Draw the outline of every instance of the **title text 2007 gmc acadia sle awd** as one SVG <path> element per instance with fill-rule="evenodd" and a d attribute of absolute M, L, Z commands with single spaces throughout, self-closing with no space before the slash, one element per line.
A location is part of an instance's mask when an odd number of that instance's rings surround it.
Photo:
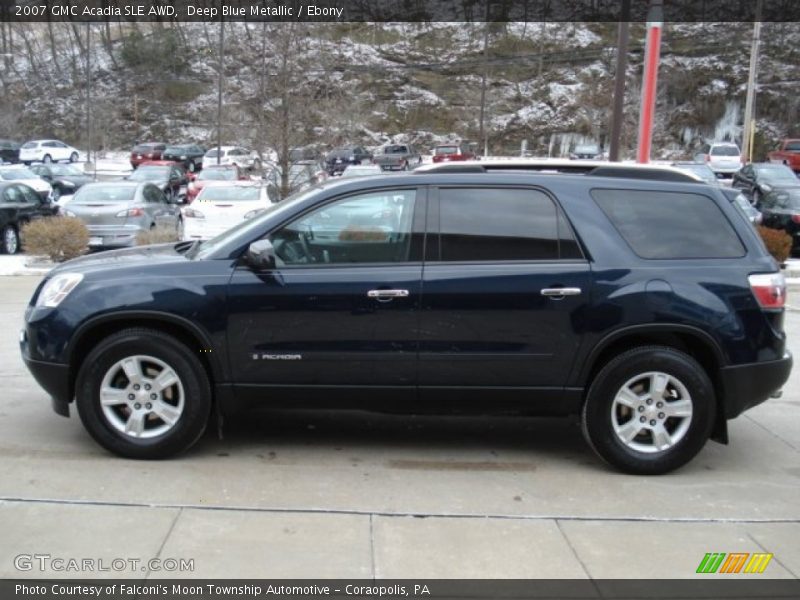
<path fill-rule="evenodd" d="M 454 414 L 472 412 L 541 415 L 580 414 L 586 439 L 602 458 L 624 471 L 647 474 L 667 472 L 691 460 L 709 438 L 727 442 L 726 421 L 779 392 L 792 367 L 783 329 L 785 281 L 749 223 L 716 188 L 699 184 L 574 175 L 432 172 L 327 183 L 280 203 L 209 242 L 159 245 L 104 253 L 73 260 L 53 270 L 35 292 L 26 313 L 20 348 L 31 373 L 52 397 L 55 411 L 66 416 L 73 398 L 86 429 L 104 447 L 125 457 L 162 458 L 190 447 L 204 431 L 211 414 L 254 402 L 272 405 Z"/>

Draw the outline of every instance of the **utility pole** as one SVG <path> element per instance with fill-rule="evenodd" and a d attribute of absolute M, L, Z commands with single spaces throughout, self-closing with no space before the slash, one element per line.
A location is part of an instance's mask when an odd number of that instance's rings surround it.
<path fill-rule="evenodd" d="M 87 163 L 91 163 L 92 135 L 91 100 L 91 65 L 90 61 L 91 53 L 91 21 L 86 21 L 86 56 L 85 63 L 86 95 L 86 121 L 87 143 L 87 153 L 86 155 Z"/>
<path fill-rule="evenodd" d="M 757 0 L 756 9 L 752 43 L 751 50 L 744 119 L 741 161 L 743 165 L 753 160 L 752 156 L 754 133 L 754 107 L 759 48 L 760 43 L 761 13 L 763 0 Z"/>
<path fill-rule="evenodd" d="M 224 74 L 223 67 L 224 45 L 224 21 L 220 21 L 220 29 L 218 54 L 218 88 L 217 111 L 217 126 L 218 130 L 217 143 L 217 165 L 221 164 L 222 129 L 222 110 L 223 88 L 223 78 Z"/>
<path fill-rule="evenodd" d="M 618 41 L 616 61 L 615 83 L 610 137 L 609 160 L 615 162 L 620 161 L 620 146 L 623 116 L 629 38 L 630 0 L 623 0 L 618 28 Z"/>
<path fill-rule="evenodd" d="M 661 34 L 663 26 L 663 0 L 651 0 L 648 14 L 642 90 L 637 155 L 637 163 L 648 163 L 650 159 L 657 86 L 657 76 L 660 53 Z"/>
<path fill-rule="evenodd" d="M 484 146 L 483 156 L 488 156 L 488 136 L 486 132 L 485 121 L 485 114 L 486 92 L 488 72 L 488 47 L 489 25 L 489 9 L 490 3 L 487 1 L 484 25 L 483 56 L 483 71 L 481 85 L 479 125 L 479 143 L 483 142 Z"/>

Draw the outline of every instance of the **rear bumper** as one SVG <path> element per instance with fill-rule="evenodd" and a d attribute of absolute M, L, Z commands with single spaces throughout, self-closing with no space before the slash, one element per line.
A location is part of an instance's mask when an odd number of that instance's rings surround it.
<path fill-rule="evenodd" d="M 791 353 L 787 352 L 782 359 L 774 361 L 754 363 L 725 367 L 720 370 L 722 380 L 724 396 L 724 415 L 726 419 L 735 418 L 745 411 L 765 401 L 781 389 L 788 379 L 793 365 L 793 359 Z"/>
<path fill-rule="evenodd" d="M 87 227 L 90 237 L 89 248 L 113 248 L 130 247 L 136 245 L 136 236 L 141 232 L 146 230 L 145 228 L 133 225 L 121 227 L 95 226 L 88 225 Z"/>

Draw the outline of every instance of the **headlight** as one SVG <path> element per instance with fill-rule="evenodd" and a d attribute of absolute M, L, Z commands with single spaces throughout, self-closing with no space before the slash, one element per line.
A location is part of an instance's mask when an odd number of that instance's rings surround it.
<path fill-rule="evenodd" d="M 66 217 L 72 217 L 72 218 L 76 217 L 76 214 L 73 212 L 64 208 L 61 209 L 62 214 Z"/>
<path fill-rule="evenodd" d="M 81 281 L 83 279 L 83 275 L 79 273 L 63 273 L 55 276 L 46 283 L 37 299 L 36 307 L 57 307 Z"/>
<path fill-rule="evenodd" d="M 185 156 L 180 156 L 180 159 L 183 160 L 187 159 L 187 156 L 183 155 Z"/>
<path fill-rule="evenodd" d="M 266 210 L 267 209 L 259 208 L 261 209 L 256 209 L 249 211 L 245 214 L 243 218 L 246 220 L 252 219 L 253 218 Z"/>
<path fill-rule="evenodd" d="M 203 219 L 205 214 L 196 209 L 186 207 L 183 211 L 184 216 L 190 218 L 196 218 Z"/>
<path fill-rule="evenodd" d="M 61 187 L 66 188 L 74 188 L 75 186 L 76 185 L 72 182 L 68 181 L 62 181 L 61 183 Z"/>
<path fill-rule="evenodd" d="M 772 191 L 774 189 L 768 184 L 762 184 L 761 187 L 763 191 L 768 193 Z"/>

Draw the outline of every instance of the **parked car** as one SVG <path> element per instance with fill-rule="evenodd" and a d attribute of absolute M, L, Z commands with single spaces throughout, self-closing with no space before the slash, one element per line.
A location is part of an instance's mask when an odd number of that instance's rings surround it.
<path fill-rule="evenodd" d="M 0 252 L 7 254 L 14 254 L 18 252 L 21 246 L 20 239 L 20 231 L 25 224 L 36 219 L 57 214 L 59 207 L 47 199 L 43 200 L 39 194 L 29 186 L 20 182 L 0 181 Z"/>
<path fill-rule="evenodd" d="M 373 154 L 361 146 L 355 145 L 349 145 L 336 148 L 328 153 L 325 159 L 325 165 L 327 173 L 332 176 L 340 174 L 350 165 L 355 165 L 373 161 Z"/>
<path fill-rule="evenodd" d="M 741 190 L 755 206 L 760 206 L 764 195 L 774 190 L 796 187 L 800 187 L 800 181 L 790 168 L 782 164 L 760 163 L 752 163 L 745 166 L 733 176 L 732 186 Z"/>
<path fill-rule="evenodd" d="M 763 216 L 763 226 L 784 231 L 791 236 L 793 241 L 792 250 L 797 251 L 800 247 L 800 188 L 774 190 L 764 195 L 760 208 Z"/>
<path fill-rule="evenodd" d="M 93 248 L 116 248 L 136 245 L 136 237 L 139 233 L 158 227 L 173 229 L 181 236 L 183 224 L 180 209 L 174 200 L 170 201 L 160 188 L 152 182 L 124 181 L 98 182 L 85 184 L 61 210 L 64 215 L 81 219 L 86 225 L 90 234 L 89 246 Z"/>
<path fill-rule="evenodd" d="M 220 157 L 218 161 L 218 149 L 215 147 L 207 151 L 203 158 L 202 166 L 204 169 L 211 166 L 226 165 L 234 165 L 246 170 L 257 171 L 261 169 L 262 163 L 257 153 L 238 146 L 222 146 L 219 150 Z"/>
<path fill-rule="evenodd" d="M 351 177 L 355 177 L 379 175 L 383 173 L 383 171 L 380 166 L 372 164 L 366 165 L 349 165 L 342 173 L 342 177 L 348 178 Z"/>
<path fill-rule="evenodd" d="M 203 166 L 203 161 L 206 150 L 198 145 L 190 144 L 181 145 L 167 146 L 162 155 L 162 159 L 172 161 L 179 163 L 189 172 L 199 171 Z"/>
<path fill-rule="evenodd" d="M 22 183 L 35 190 L 42 200 L 52 200 L 53 192 L 52 186 L 29 168 L 22 165 L 12 165 L 8 166 L 0 166 L 0 181 L 13 181 Z"/>
<path fill-rule="evenodd" d="M 231 182 L 248 180 L 249 178 L 243 169 L 235 165 L 216 165 L 212 166 L 205 166 L 198 176 L 188 184 L 186 195 L 186 199 L 187 203 L 191 203 L 197 196 L 208 182 L 216 181 Z"/>
<path fill-rule="evenodd" d="M 186 172 L 180 164 L 173 161 L 152 161 L 141 163 L 139 167 L 124 179 L 136 182 L 150 182 L 156 184 L 161 191 L 165 194 L 168 200 L 178 202 L 183 188 L 189 185 L 189 181 Z"/>
<path fill-rule="evenodd" d="M 12 140 L 4 139 L 0 139 L 0 163 L 10 163 L 14 164 L 19 162 L 19 157 L 20 143 Z"/>
<path fill-rule="evenodd" d="M 62 161 L 77 162 L 79 159 L 79 151 L 75 148 L 68 145 L 58 140 L 33 140 L 25 143 L 20 147 L 19 158 L 24 164 L 29 165 L 33 162 L 39 162 L 48 163 Z"/>
<path fill-rule="evenodd" d="M 144 162 L 162 159 L 162 155 L 167 146 L 164 142 L 149 142 L 148 143 L 138 144 L 131 150 L 130 161 L 131 166 L 135 169 L 142 163 Z"/>
<path fill-rule="evenodd" d="M 432 159 L 434 163 L 442 162 L 455 161 L 473 160 L 477 158 L 467 142 L 457 142 L 459 143 L 442 144 L 434 147 Z"/>
<path fill-rule="evenodd" d="M 30 167 L 32 172 L 51 185 L 52 189 L 52 201 L 58 203 L 62 195 L 74 194 L 79 188 L 85 184 L 94 180 L 73 164 L 37 164 Z"/>
<path fill-rule="evenodd" d="M 690 461 L 710 438 L 727 443 L 727 421 L 776 394 L 787 381 L 793 364 L 784 333 L 785 279 L 753 229 L 718 189 L 705 184 L 584 175 L 543 175 L 521 172 L 459 172 L 446 170 L 329 182 L 277 204 L 210 241 L 162 245 L 76 259 L 52 269 L 33 295 L 20 338 L 22 357 L 60 415 L 68 415 L 73 399 L 84 426 L 100 445 L 122 456 L 157 459 L 183 451 L 200 438 L 214 409 L 224 415 L 247 404 L 440 413 L 579 415 L 586 440 L 602 458 L 623 471 L 641 474 L 665 473 Z"/>
<path fill-rule="evenodd" d="M 800 173 L 800 139 L 784 139 L 777 150 L 768 153 L 767 158 L 769 162 L 773 163 L 782 164 L 788 167 L 795 173 Z"/>
<path fill-rule="evenodd" d="M 705 144 L 702 152 L 694 157 L 696 162 L 705 162 L 714 172 L 719 177 L 730 177 L 741 168 L 741 152 L 739 148 L 735 143 L 727 142 Z"/>
<path fill-rule="evenodd" d="M 201 191 L 191 206 L 183 209 L 184 223 L 183 240 L 204 240 L 212 238 L 232 227 L 256 216 L 280 200 L 277 188 L 273 185 L 256 182 L 210 182 Z"/>
<path fill-rule="evenodd" d="M 738 189 L 726 187 L 720 187 L 721 191 L 736 208 L 740 210 L 742 214 L 748 221 L 754 225 L 761 225 L 763 220 L 763 215 L 756 207 L 752 205 L 748 198 Z"/>
<path fill-rule="evenodd" d="M 420 164 L 422 160 L 420 155 L 413 146 L 406 144 L 390 144 L 382 148 L 380 153 L 373 156 L 373 162 L 377 164 L 384 170 L 409 170 Z"/>
<path fill-rule="evenodd" d="M 574 159 L 592 159 L 599 158 L 601 154 L 601 150 L 597 144 L 582 144 L 575 147 L 573 151 L 569 153 L 569 158 Z"/>
<path fill-rule="evenodd" d="M 703 181 L 710 184 L 719 186 L 720 182 L 713 170 L 704 162 L 699 162 L 680 161 L 671 163 L 671 166 L 684 172 L 690 173 L 695 175 Z"/>

